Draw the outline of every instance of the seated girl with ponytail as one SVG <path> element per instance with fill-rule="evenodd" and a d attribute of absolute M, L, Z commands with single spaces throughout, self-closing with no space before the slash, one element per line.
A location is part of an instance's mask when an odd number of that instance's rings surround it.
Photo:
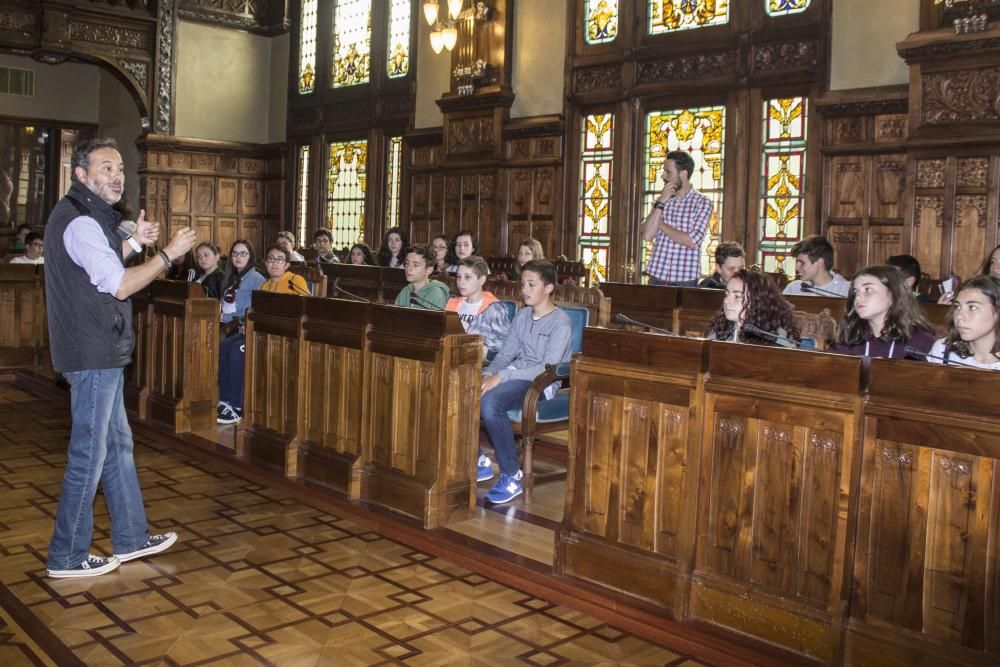
<path fill-rule="evenodd" d="M 710 339 L 766 345 L 778 345 L 777 339 L 788 343 L 799 340 L 799 332 L 795 324 L 792 308 L 782 296 L 774 283 L 761 273 L 744 269 L 739 270 L 728 280 L 722 308 L 710 324 L 706 337 Z M 773 335 L 767 336 L 747 331 L 748 326 Z"/>
<path fill-rule="evenodd" d="M 838 353 L 876 358 L 906 358 L 907 346 L 926 354 L 934 343 L 933 329 L 916 300 L 901 271 L 896 266 L 881 265 L 867 267 L 855 275 L 848 297 L 847 308 L 841 322 L 837 344 L 828 351 Z"/>
<path fill-rule="evenodd" d="M 968 366 L 990 370 L 1000 370 L 1000 279 L 989 275 L 980 275 L 965 281 L 956 291 L 951 312 L 948 318 L 948 336 L 935 342 L 927 358 L 929 362 Z"/>

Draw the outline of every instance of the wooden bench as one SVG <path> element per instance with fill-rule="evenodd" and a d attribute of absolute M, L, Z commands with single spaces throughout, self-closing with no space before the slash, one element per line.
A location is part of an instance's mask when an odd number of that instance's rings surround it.
<path fill-rule="evenodd" d="M 33 368 L 49 364 L 48 336 L 44 290 L 44 270 L 42 266 L 0 264 L 0 368 Z"/>

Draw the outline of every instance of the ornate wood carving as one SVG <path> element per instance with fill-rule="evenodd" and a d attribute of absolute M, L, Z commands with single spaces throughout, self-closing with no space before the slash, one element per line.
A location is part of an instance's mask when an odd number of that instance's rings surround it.
<path fill-rule="evenodd" d="M 284 13 L 285 3 L 274 0 L 181 0 L 177 8 L 178 15 L 185 20 L 200 22 L 221 27 L 242 30 L 260 34 L 273 35 L 285 31 L 288 26 Z"/>
<path fill-rule="evenodd" d="M 574 92 L 578 94 L 601 90 L 618 90 L 622 84 L 622 77 L 621 66 L 616 64 L 577 69 L 574 73 Z"/>
<path fill-rule="evenodd" d="M 922 75 L 922 121 L 927 124 L 936 124 L 978 121 L 1000 121 L 1000 67 L 995 66 L 981 69 L 926 74 Z"/>
<path fill-rule="evenodd" d="M 718 53 L 687 55 L 675 58 L 668 58 L 652 61 L 644 61 L 637 63 L 636 79 L 638 83 L 642 84 L 666 81 L 674 81 L 700 79 L 729 75 L 735 72 L 739 58 L 737 51 L 731 50 Z M 587 70 L 578 70 L 577 75 Z M 585 91 L 578 86 L 579 93 Z"/>
<path fill-rule="evenodd" d="M 754 72 L 768 72 L 787 71 L 801 69 L 815 69 L 819 61 L 819 42 L 810 40 L 754 46 L 752 60 Z"/>
<path fill-rule="evenodd" d="M 173 111 L 173 71 L 174 65 L 173 52 L 174 34 L 176 26 L 176 20 L 174 8 L 175 0 L 160 0 L 158 6 L 159 10 L 158 21 L 159 32 L 157 54 L 157 70 L 156 111 L 154 123 L 155 131 L 163 135 L 173 135 L 174 120 Z"/>

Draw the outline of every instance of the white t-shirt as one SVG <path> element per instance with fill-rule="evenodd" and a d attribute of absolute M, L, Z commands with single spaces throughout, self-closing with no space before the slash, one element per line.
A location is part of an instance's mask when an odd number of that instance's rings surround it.
<path fill-rule="evenodd" d="M 817 290 L 822 290 L 822 292 L 809 292 L 802 289 L 803 284 L 813 285 L 810 281 L 796 280 L 787 285 L 782 293 L 786 295 L 827 296 L 824 292 L 830 292 L 842 297 L 847 297 L 852 284 L 839 273 L 832 273 L 833 278 L 830 283 L 820 286 L 815 286 Z"/>
<path fill-rule="evenodd" d="M 465 330 L 467 331 L 471 323 L 477 314 L 482 303 L 482 299 L 474 303 L 470 303 L 463 298 L 458 307 L 457 314 Z"/>
<path fill-rule="evenodd" d="M 989 370 L 1000 370 L 1000 361 L 987 364 L 982 363 L 978 361 L 972 356 L 964 358 L 952 353 L 949 357 L 949 365 L 954 365 Z M 927 361 L 932 363 L 943 364 L 943 360 L 945 353 L 945 339 L 943 338 L 936 341 L 928 354 Z"/>
<path fill-rule="evenodd" d="M 10 260 L 9 264 L 23 264 L 44 265 L 44 256 L 41 256 L 33 260 L 29 258 L 25 255 L 20 255 Z"/>

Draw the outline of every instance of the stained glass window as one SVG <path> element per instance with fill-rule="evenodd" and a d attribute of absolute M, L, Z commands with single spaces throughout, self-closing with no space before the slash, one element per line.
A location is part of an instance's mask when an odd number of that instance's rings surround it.
<path fill-rule="evenodd" d="M 327 176 L 327 226 L 333 235 L 334 247 L 349 246 L 362 240 L 364 231 L 367 158 L 368 149 L 366 140 L 338 142 L 329 144 L 329 158 Z"/>
<path fill-rule="evenodd" d="M 386 227 L 398 226 L 399 216 L 402 151 L 402 136 L 389 137 L 387 158 L 386 217 Z"/>
<path fill-rule="evenodd" d="M 370 74 L 371 10 L 372 0 L 337 0 L 335 7 L 333 31 L 334 42 L 331 84 L 333 88 L 347 87 L 368 82 Z"/>
<path fill-rule="evenodd" d="M 790 276 L 794 274 L 794 258 L 788 254 L 790 247 L 802 238 L 802 231 L 806 158 L 807 97 L 769 99 L 763 102 L 762 155 L 759 218 L 759 249 L 757 261 L 768 272 L 782 271 Z"/>
<path fill-rule="evenodd" d="M 693 187 L 713 201 L 713 208 L 706 237 L 702 244 L 700 273 L 709 275 L 714 269 L 714 251 L 720 239 L 723 204 L 724 149 L 725 143 L 725 106 L 704 107 L 651 112 L 646 116 L 644 191 L 644 211 L 651 210 L 654 200 L 663 189 L 662 170 L 668 152 L 679 150 L 688 152 L 694 158 L 695 168 L 690 180 Z M 651 241 L 643 247 L 642 266 L 644 270 L 652 245 Z"/>
<path fill-rule="evenodd" d="M 580 167 L 580 199 L 578 229 L 578 240 L 581 260 L 589 272 L 592 283 L 608 281 L 608 258 L 610 246 L 610 220 L 614 117 L 611 113 L 584 116 L 582 120 L 582 133 Z"/>
<path fill-rule="evenodd" d="M 764 0 L 767 14 L 771 16 L 780 16 L 797 13 L 804 11 L 810 6 L 810 0 Z"/>
<path fill-rule="evenodd" d="M 298 187 L 296 213 L 298 234 L 298 238 L 304 241 L 307 237 L 307 220 L 309 184 L 310 146 L 299 146 L 298 152 L 297 173 L 297 183 Z"/>
<path fill-rule="evenodd" d="M 387 46 L 387 73 L 390 78 L 402 78 L 409 72 L 409 53 L 411 10 L 411 0 L 391 0 L 389 26 L 389 36 Z"/>
<path fill-rule="evenodd" d="M 317 16 L 317 0 L 301 0 L 301 23 L 300 30 L 298 88 L 300 95 L 312 92 L 315 87 L 316 46 Z"/>
<path fill-rule="evenodd" d="M 670 0 L 648 0 L 649 33 L 654 35 L 683 30 L 723 24 L 727 23 L 729 19 L 729 0 L 681 0 L 677 2 Z"/>
<path fill-rule="evenodd" d="M 618 0 L 585 0 L 584 11 L 586 30 L 585 41 L 589 44 L 598 44 L 610 42 L 616 38 L 618 30 L 619 4 Z"/>

